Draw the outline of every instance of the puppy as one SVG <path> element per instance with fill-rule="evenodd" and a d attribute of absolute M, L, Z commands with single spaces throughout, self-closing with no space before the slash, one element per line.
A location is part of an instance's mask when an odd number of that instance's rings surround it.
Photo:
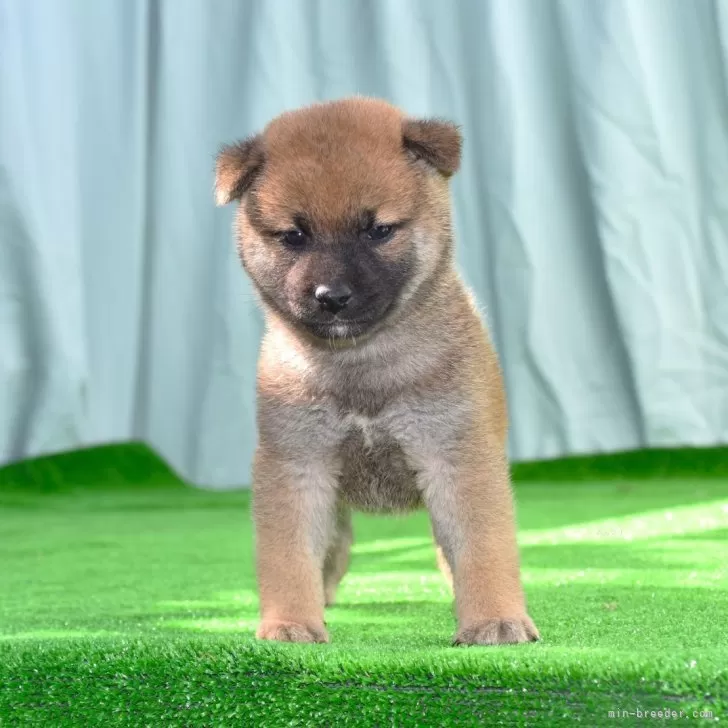
<path fill-rule="evenodd" d="M 443 121 L 412 119 L 382 100 L 357 97 L 311 106 L 278 116 L 259 134 L 221 149 L 216 164 L 216 203 L 240 201 L 235 223 L 238 254 L 259 296 L 268 323 L 260 354 L 257 382 L 258 443 L 253 466 L 253 510 L 256 538 L 256 566 L 262 612 L 257 638 L 293 642 L 327 642 L 323 607 L 333 602 L 337 585 L 347 569 L 352 538 L 351 509 L 400 512 L 424 506 L 429 512 L 440 565 L 453 588 L 458 626 L 454 644 L 487 645 L 538 640 L 538 631 L 527 613 L 521 582 L 506 447 L 507 422 L 504 389 L 497 359 L 472 297 L 455 271 L 448 180 L 460 167 L 461 139 L 457 126 Z"/>

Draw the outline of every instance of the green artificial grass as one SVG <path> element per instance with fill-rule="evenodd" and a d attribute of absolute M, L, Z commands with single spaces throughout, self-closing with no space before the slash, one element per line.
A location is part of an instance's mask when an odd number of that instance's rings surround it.
<path fill-rule="evenodd" d="M 454 648 L 449 643 L 455 629 L 449 592 L 436 567 L 425 513 L 400 518 L 357 516 L 353 564 L 327 617 L 330 645 L 283 645 L 253 640 L 257 616 L 248 492 L 217 493 L 188 487 L 142 445 L 101 447 L 0 468 L 0 726 L 436 726 L 545 725 L 576 722 L 589 726 L 651 724 L 650 711 L 683 711 L 694 724 L 693 711 L 710 711 L 715 719 L 728 720 L 728 450 L 648 452 L 517 466 L 515 472 L 523 576 L 531 612 L 543 635 L 540 643 L 492 648 Z"/>

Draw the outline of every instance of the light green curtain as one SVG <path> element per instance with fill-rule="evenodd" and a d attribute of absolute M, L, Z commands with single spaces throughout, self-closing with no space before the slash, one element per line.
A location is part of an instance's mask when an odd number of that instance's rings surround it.
<path fill-rule="evenodd" d="M 386 97 L 414 115 L 446 116 L 464 126 L 465 160 L 453 187 L 459 266 L 483 306 L 505 369 L 511 416 L 511 454 L 515 460 L 673 444 L 704 445 L 728 441 L 728 115 L 727 74 L 728 3 L 708 0 L 62 0 L 0 0 L 0 462 L 106 441 L 145 440 L 193 482 L 218 487 L 247 483 L 254 444 L 254 375 L 262 322 L 231 243 L 232 210 L 213 207 L 213 157 L 219 144 L 259 130 L 274 114 L 309 102 L 360 93 Z"/>

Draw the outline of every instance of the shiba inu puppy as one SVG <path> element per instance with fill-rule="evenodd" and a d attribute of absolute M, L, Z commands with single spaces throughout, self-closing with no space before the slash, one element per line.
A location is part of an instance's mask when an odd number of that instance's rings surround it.
<path fill-rule="evenodd" d="M 538 631 L 527 613 L 521 582 L 506 445 L 507 413 L 500 366 L 473 300 L 454 268 L 448 179 L 459 169 L 462 139 L 457 127 L 449 122 L 410 118 L 385 101 L 358 97 L 311 106 L 278 116 L 259 134 L 222 148 L 217 159 L 216 196 L 218 204 L 240 201 L 235 223 L 238 252 L 259 296 L 268 323 L 259 358 L 257 397 L 258 442 L 253 471 L 253 510 L 256 538 L 256 563 L 262 618 L 256 635 L 262 639 L 298 642 L 328 642 L 323 613 L 347 568 L 352 537 L 350 509 L 400 512 L 424 506 L 429 512 L 440 565 L 453 588 L 458 628 L 454 643 L 487 645 L 538 640 Z"/>

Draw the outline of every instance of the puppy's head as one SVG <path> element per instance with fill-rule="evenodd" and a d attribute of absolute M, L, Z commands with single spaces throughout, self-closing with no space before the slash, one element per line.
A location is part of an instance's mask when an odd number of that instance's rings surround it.
<path fill-rule="evenodd" d="M 261 134 L 222 148 L 217 160 L 216 193 L 218 205 L 241 200 L 236 223 L 238 252 L 264 303 L 290 324 L 322 339 L 353 337 L 373 332 L 398 310 L 435 271 L 442 257 L 450 254 L 450 222 L 447 180 L 459 167 L 461 139 L 456 126 L 447 122 L 406 118 L 398 109 L 380 100 L 359 97 L 312 106 L 283 114 L 272 121 Z"/>

